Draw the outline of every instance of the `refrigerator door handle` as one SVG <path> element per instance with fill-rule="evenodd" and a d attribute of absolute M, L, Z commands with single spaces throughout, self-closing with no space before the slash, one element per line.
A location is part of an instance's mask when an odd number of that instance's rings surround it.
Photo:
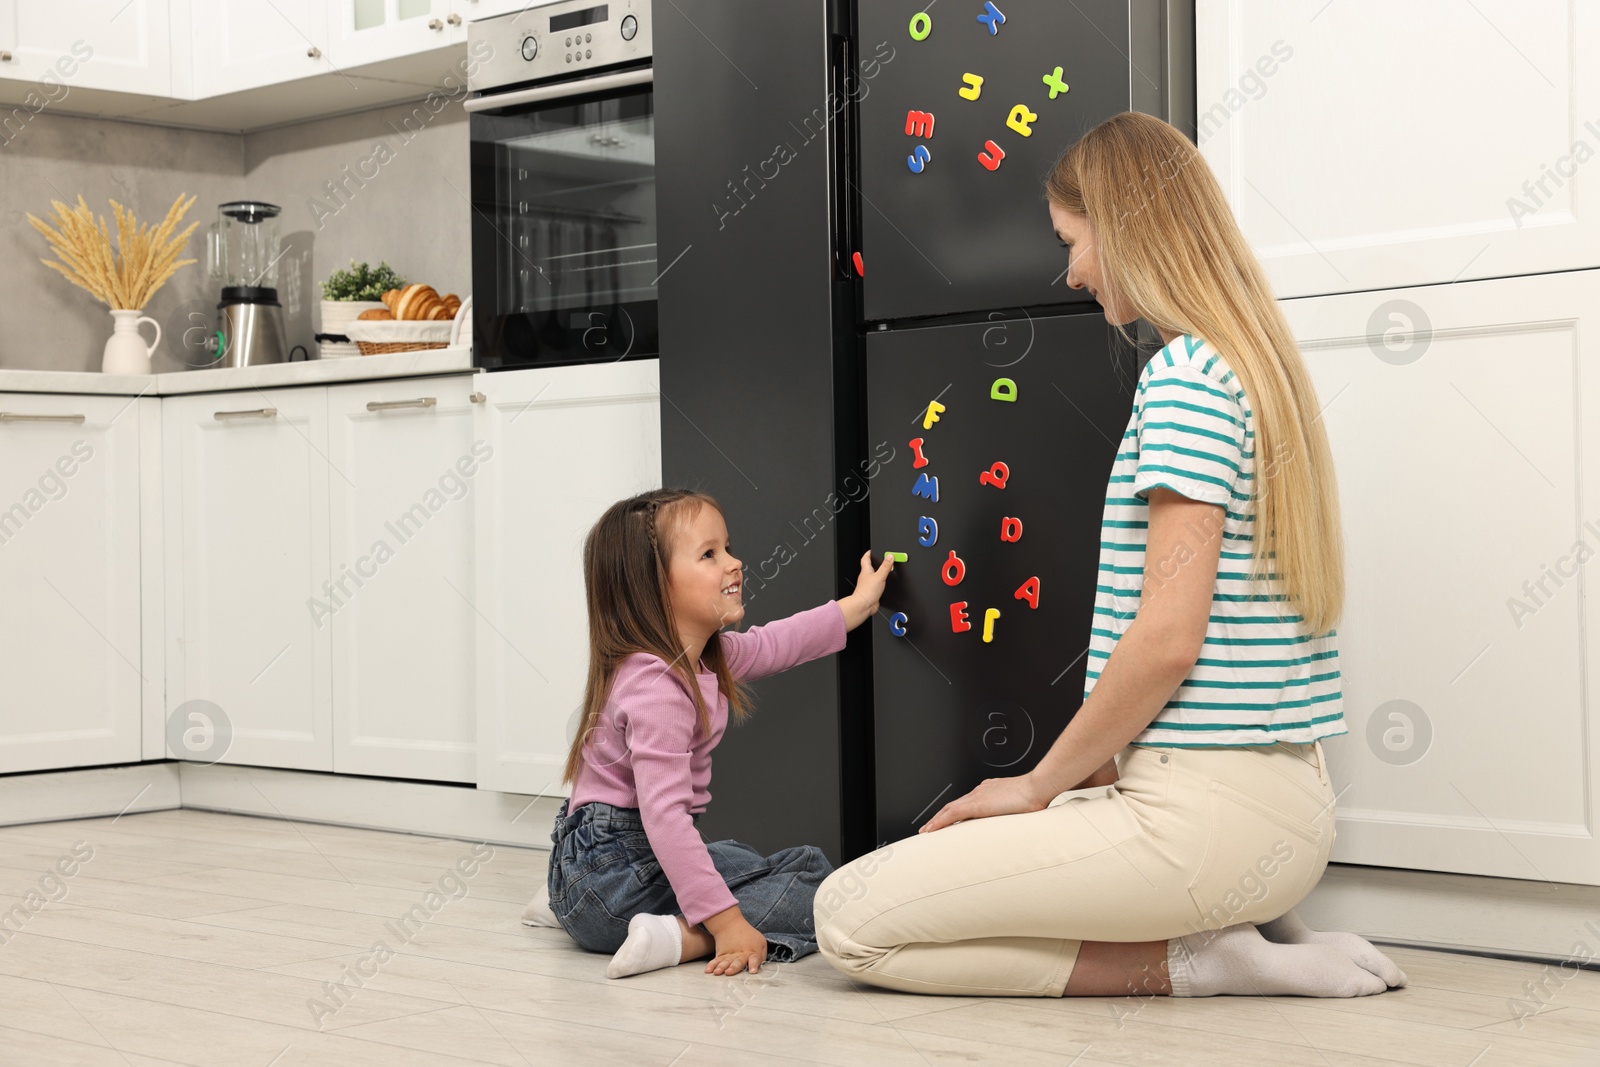
<path fill-rule="evenodd" d="M 830 126 L 830 153 L 833 158 L 830 211 L 834 242 L 836 271 L 841 278 L 854 278 L 854 254 L 860 251 L 856 246 L 856 161 L 855 144 L 856 102 L 853 91 L 859 84 L 855 74 L 853 41 L 846 35 L 834 34 L 831 39 L 829 80 L 831 100 L 841 103 Z"/>

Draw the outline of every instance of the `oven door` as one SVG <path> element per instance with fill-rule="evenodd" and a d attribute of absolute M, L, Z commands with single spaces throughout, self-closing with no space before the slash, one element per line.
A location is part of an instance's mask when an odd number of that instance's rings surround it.
<path fill-rule="evenodd" d="M 486 368 L 605 362 L 657 356 L 657 249 L 653 96 L 648 69 L 617 77 L 593 79 L 588 91 L 577 87 L 558 94 L 548 89 L 507 93 L 505 106 L 483 108 L 492 98 L 480 99 L 470 117 L 474 364 Z"/>

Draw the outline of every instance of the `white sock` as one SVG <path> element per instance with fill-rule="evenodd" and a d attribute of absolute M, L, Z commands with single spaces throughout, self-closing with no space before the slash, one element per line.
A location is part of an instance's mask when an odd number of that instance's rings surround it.
<path fill-rule="evenodd" d="M 1407 979 L 1403 971 L 1369 942 L 1357 934 L 1342 932 L 1321 932 L 1309 929 L 1292 910 L 1283 916 L 1271 922 L 1257 925 L 1257 929 L 1268 941 L 1279 944 L 1319 944 L 1331 946 L 1346 955 L 1359 966 L 1383 979 L 1389 988 L 1405 986 Z"/>
<path fill-rule="evenodd" d="M 520 919 L 523 924 L 535 927 L 547 927 L 560 928 L 559 921 L 549 906 L 548 886 L 541 886 L 522 912 Z"/>
<path fill-rule="evenodd" d="M 676 916 L 640 914 L 630 919 L 627 939 L 611 959 L 606 972 L 608 978 L 614 979 L 678 965 L 682 952 L 682 932 Z"/>
<path fill-rule="evenodd" d="M 1294 995 L 1324 997 L 1351 997 L 1384 992 L 1384 980 L 1357 965 L 1337 949 L 1324 945 L 1276 945 L 1265 940 L 1252 924 L 1244 923 L 1213 931 L 1203 931 L 1168 941 L 1168 965 L 1173 996 L 1254 995 Z"/>

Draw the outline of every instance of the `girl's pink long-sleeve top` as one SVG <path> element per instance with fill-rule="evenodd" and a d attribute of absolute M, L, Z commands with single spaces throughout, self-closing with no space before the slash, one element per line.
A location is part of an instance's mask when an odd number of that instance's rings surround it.
<path fill-rule="evenodd" d="M 606 706 L 584 749 L 584 759 L 573 785 L 569 811 L 593 801 L 639 810 L 653 852 L 670 882 L 685 920 L 692 925 L 735 905 L 736 900 L 717 871 L 691 816 L 704 811 L 710 801 L 711 755 L 726 729 L 730 705 L 710 671 L 695 674 L 710 714 L 710 735 L 699 732 L 696 706 L 680 677 L 658 656 L 637 653 L 627 658 L 615 673 Z M 733 677 L 756 680 L 843 649 L 847 632 L 842 608 L 834 601 L 742 632 L 730 631 L 717 635 Z"/>

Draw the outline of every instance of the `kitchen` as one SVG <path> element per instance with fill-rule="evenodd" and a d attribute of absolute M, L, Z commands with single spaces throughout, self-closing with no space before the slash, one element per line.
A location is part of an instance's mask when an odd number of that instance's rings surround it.
<path fill-rule="evenodd" d="M 1341 479 L 1350 580 L 1343 644 L 1349 735 L 1328 741 L 1341 830 L 1327 874 L 1299 911 L 1314 927 L 1361 932 L 1403 962 L 1412 984 L 1375 999 L 1271 1002 L 1291 1024 L 1262 1042 L 1263 1063 L 1331 1053 L 1423 1063 L 1429 1046 L 1548 1062 L 1589 1042 L 1596 995 L 1577 945 L 1596 945 L 1595 738 L 1584 678 L 1594 650 L 1580 560 L 1538 586 L 1582 534 L 1592 376 L 1580 374 L 1598 261 L 1575 140 L 1600 107 L 1585 58 L 1593 20 L 1559 5 L 1304 3 L 1245 13 L 1221 2 L 1082 5 L 1129 12 L 1070 34 L 1071 61 L 977 48 L 1064 50 L 1019 2 L 992 36 L 975 14 L 909 5 L 666 3 L 640 24 L 653 40 L 653 80 L 604 89 L 616 107 L 587 128 L 576 104 L 493 104 L 531 81 L 496 69 L 567 56 L 573 28 L 535 33 L 544 52 L 474 51 L 473 26 L 552 14 L 492 0 L 38 3 L 0 4 L 1 165 L 15 253 L 0 264 L 0 410 L 5 445 L 0 501 L 28 512 L 0 546 L 8 623 L 4 849 L 16 901 L 81 837 L 98 855 L 0 951 L 45 954 L 6 971 L 40 1013 L 6 1035 L 20 1063 L 124 1053 L 185 1062 L 419 1054 L 496 1060 L 550 1046 L 688 1057 L 769 1051 L 776 1026 L 800 1040 L 782 1056 L 831 1061 L 1033 1048 L 1119 1063 L 1237 1057 L 1224 1011 L 1061 1014 L 1068 1003 L 929 1002 L 849 987 L 818 957 L 713 988 L 691 967 L 637 980 L 617 1022 L 580 1022 L 602 968 L 555 931 L 515 922 L 543 877 L 588 655 L 578 546 L 607 504 L 654 485 L 689 485 L 717 496 L 748 572 L 746 628 L 850 592 L 861 550 L 961 554 L 975 583 L 1011 548 L 1039 555 L 970 608 L 971 642 L 926 630 L 946 586 L 916 554 L 842 654 L 756 685 L 760 712 L 721 743 L 706 837 L 821 848 L 836 866 L 913 831 L 915 818 L 1020 757 L 1034 760 L 1073 709 L 1038 703 L 1081 682 L 1098 526 L 1112 440 L 1126 421 L 1132 373 L 1065 272 L 1039 193 L 1039 174 L 1090 122 L 1131 106 L 1196 133 L 1270 279 L 1315 377 Z M 152 222 L 181 193 L 195 198 L 181 267 L 142 310 L 162 331 L 147 374 L 105 374 L 108 315 L 42 263 L 51 248 L 27 221 L 81 195 L 98 216 L 115 200 Z M 224 203 L 271 203 L 283 361 L 215 367 L 219 281 L 208 274 L 206 230 Z M 439 348 L 301 360 L 334 345 L 321 284 L 357 262 L 469 301 Z M 1017 544 L 919 546 L 911 438 L 940 434 L 976 470 L 1006 460 Z M 309 961 L 358 955 L 477 841 L 497 850 L 409 949 L 320 1028 L 304 1006 L 339 970 Z M 551 181 L 626 190 L 582 209 L 607 216 L 515 232 L 507 204 L 553 196 Z M 540 271 L 599 235 L 612 254 L 553 310 L 536 305 Z M 181 945 L 201 933 L 276 971 L 270 996 Z M 1447 506 L 1488 481 L 1522 517 L 1435 529 Z M 137 1002 L 162 1023 L 116 1022 L 120 968 L 149 965 L 171 982 Z M 1005 97 L 987 132 L 963 125 L 963 73 Z M 986 503 L 946 475 L 944 508 L 990 521 Z M 977 657 L 994 652 L 1049 666 L 1009 683 Z M 1057 377 L 1058 352 L 1100 353 L 1095 379 Z M 1030 489 L 1028 456 L 1075 455 L 1044 489 Z M 238 1048 L 207 1045 L 221 1016 L 256 1020 Z M 706 1026 L 667 1028 L 656 1011 L 706 1003 Z M 515 182 L 518 152 L 541 164 L 516 198 L 482 182 Z M 1040 116 L 1028 138 L 1005 125 L 1014 95 Z M 979 178 L 1009 182 L 998 205 L 971 206 Z M 49 966 L 71 944 L 103 947 L 63 974 Z M 1059 63 L 1066 93 L 1019 95 Z M 912 424 L 949 382 L 944 425 Z M 1041 575 L 1037 626 L 1013 591 Z M 919 139 L 901 131 L 910 107 L 939 116 Z M 142 933 L 107 941 L 105 908 Z M 1519 745 L 1488 734 L 1516 707 Z M 1049 1047 L 1020 1029 L 1044 1006 Z M 1018 416 L 962 423 L 960 404 Z M 1535 381 L 1571 374 L 1554 407 Z M 641 70 L 602 55 L 593 78 Z M 1385 448 L 1431 478 L 1397 478 Z M 989 605 L 1000 604 L 992 644 L 978 640 Z M 574 129 L 619 143 L 569 148 Z M 1453 42 L 1437 55 L 1414 44 L 1430 32 Z M 985 139 L 1011 154 L 988 171 Z M 1505 150 L 1473 150 L 1487 128 Z M 1019 399 L 990 399 L 1003 375 Z"/>

